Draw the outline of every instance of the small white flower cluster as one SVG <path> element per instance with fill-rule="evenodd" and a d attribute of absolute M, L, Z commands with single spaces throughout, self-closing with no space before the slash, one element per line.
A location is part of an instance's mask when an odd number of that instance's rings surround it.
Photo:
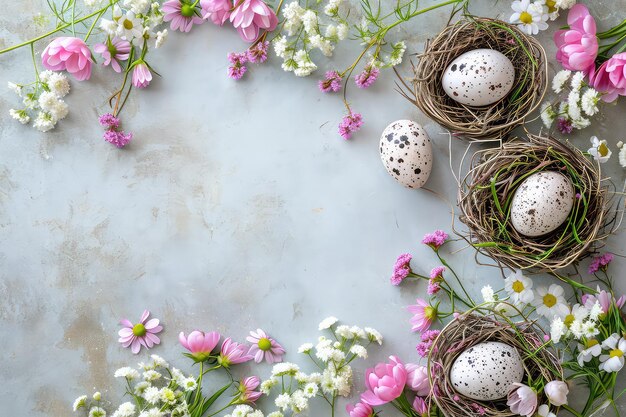
<path fill-rule="evenodd" d="M 338 319 L 332 316 L 323 320 L 319 325 L 319 331 L 327 330 L 333 333 L 333 340 L 324 336 L 320 336 L 316 345 L 309 343 L 302 344 L 297 352 L 308 355 L 321 371 L 308 374 L 304 373 L 296 363 L 279 363 L 273 367 L 271 377 L 261 383 L 260 391 L 268 396 L 274 387 L 280 387 L 280 394 L 274 399 L 275 406 L 280 410 L 267 416 L 270 417 L 281 417 L 286 413 L 299 414 L 309 409 L 309 400 L 316 397 L 324 398 L 333 405 L 336 396 L 348 397 L 351 393 L 353 372 L 350 363 L 357 358 L 367 358 L 367 346 L 372 343 L 382 344 L 383 338 L 379 332 L 371 328 L 361 328 L 357 326 L 337 325 Z"/>
<path fill-rule="evenodd" d="M 234 408 L 232 413 L 224 416 L 225 417 L 264 417 L 264 414 L 259 410 L 254 410 L 251 406 L 247 405 L 238 405 Z"/>
<path fill-rule="evenodd" d="M 28 124 L 34 116 L 33 126 L 38 130 L 42 132 L 46 132 L 54 128 L 58 122 L 66 117 L 69 111 L 68 106 L 63 99 L 70 91 L 70 85 L 66 76 L 60 73 L 51 71 L 44 71 L 38 75 L 39 79 L 33 83 L 28 85 L 22 85 L 9 82 L 7 87 L 21 97 L 24 108 L 20 109 L 10 109 L 9 112 L 12 118 L 18 121 L 22 124 Z"/>
<path fill-rule="evenodd" d="M 124 10 L 118 5 L 113 6 L 112 19 L 100 19 L 99 27 L 111 38 L 116 37 L 130 42 L 135 46 L 141 47 L 148 42 L 151 47 L 158 48 L 164 43 L 167 37 L 168 33 L 167 29 L 158 30 L 158 28 L 163 22 L 163 14 L 159 2 L 152 2 L 149 0 L 123 0 Z"/>
<path fill-rule="evenodd" d="M 313 50 L 317 49 L 326 57 L 332 56 L 336 43 L 347 38 L 348 32 L 348 24 L 343 16 L 347 16 L 348 11 L 342 12 L 342 0 L 330 0 L 323 8 L 324 14 L 329 22 L 325 24 L 321 19 L 322 2 L 313 2 L 312 6 L 302 7 L 297 0 L 285 5 L 282 12 L 285 19 L 282 31 L 282 36 L 277 37 L 273 42 L 276 55 L 283 59 L 282 69 L 286 71 L 293 71 L 296 76 L 304 77 L 309 75 L 317 69 L 317 65 L 312 61 L 311 56 Z"/>

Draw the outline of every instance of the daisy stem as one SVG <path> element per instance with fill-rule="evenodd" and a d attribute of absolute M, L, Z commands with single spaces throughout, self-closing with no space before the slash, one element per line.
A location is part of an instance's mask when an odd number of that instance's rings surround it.
<path fill-rule="evenodd" d="M 31 44 L 30 46 L 32 59 L 35 72 L 36 80 L 36 90 L 40 89 L 39 88 L 39 81 L 40 83 L 39 73 L 36 61 L 34 49 L 34 44 Z"/>
<path fill-rule="evenodd" d="M 97 14 L 97 16 L 92 23 L 84 39 L 85 43 L 88 40 L 92 32 L 95 27 L 96 23 L 100 20 L 101 16 L 105 13 L 106 9 L 104 10 L 102 10 L 98 16 Z"/>
<path fill-rule="evenodd" d="M 71 25 L 72 34 L 75 38 L 76 35 L 75 32 L 75 12 L 76 0 L 73 0 L 72 5 L 71 18 L 72 16 Z"/>

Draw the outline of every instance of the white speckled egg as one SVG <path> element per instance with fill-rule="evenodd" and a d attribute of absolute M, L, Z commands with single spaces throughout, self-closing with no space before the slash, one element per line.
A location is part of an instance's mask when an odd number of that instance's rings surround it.
<path fill-rule="evenodd" d="M 390 175 L 404 186 L 411 188 L 420 188 L 425 184 L 430 174 L 432 166 L 432 148 L 430 140 L 424 129 L 418 123 L 408 120 L 398 120 L 387 126 L 382 134 L 380 144 L 380 151 L 383 164 Z"/>
<path fill-rule="evenodd" d="M 459 103 L 470 106 L 486 106 L 497 102 L 507 95 L 512 89 L 515 78 L 515 70 L 512 63 L 505 55 L 498 51 L 490 49 L 477 49 L 464 53 L 453 60 L 444 72 L 442 79 L 442 86 L 447 95 Z"/>
<path fill-rule="evenodd" d="M 574 199 L 574 190 L 570 179 L 559 172 L 549 171 L 534 173 L 524 180 L 516 190 L 511 203 L 511 222 L 513 226 L 520 234 L 530 237 L 542 236 L 559 228 L 567 218 L 572 210 Z"/>
<path fill-rule="evenodd" d="M 454 362 L 450 371 L 450 382 L 457 392 L 469 398 L 482 401 L 492 401 L 506 397 L 511 384 L 522 381 L 524 374 L 524 367 L 520 356 L 516 348 L 501 342 L 483 342 L 469 348 L 461 353 Z"/>

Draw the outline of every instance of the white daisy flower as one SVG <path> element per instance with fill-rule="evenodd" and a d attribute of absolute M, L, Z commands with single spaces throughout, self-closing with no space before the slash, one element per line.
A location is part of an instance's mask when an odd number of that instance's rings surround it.
<path fill-rule="evenodd" d="M 512 2 L 511 6 L 514 12 L 510 18 L 510 23 L 518 25 L 521 30 L 529 35 L 536 35 L 540 30 L 544 30 L 548 28 L 547 20 L 549 19 L 548 7 L 538 1 L 532 2 L 529 0 L 517 0 Z"/>
<path fill-rule="evenodd" d="M 600 100 L 600 93 L 596 90 L 592 88 L 587 88 L 583 94 L 581 100 L 581 106 L 583 110 L 588 116 L 592 116 L 598 113 L 599 109 L 598 104 Z"/>
<path fill-rule="evenodd" d="M 607 162 L 612 154 L 611 150 L 608 148 L 606 140 L 599 140 L 596 136 L 592 136 L 590 139 L 592 147 L 588 149 L 588 153 L 592 155 L 597 162 L 603 163 Z"/>
<path fill-rule="evenodd" d="M 521 270 L 517 270 L 510 274 L 505 280 L 505 290 L 509 295 L 513 304 L 528 304 L 533 300 L 534 296 L 533 289 L 532 291 L 533 284 L 532 280 L 524 276 Z"/>
<path fill-rule="evenodd" d="M 143 25 L 140 19 L 136 17 L 134 11 L 129 11 L 118 20 L 117 35 L 121 38 L 125 40 L 131 41 L 135 38 L 141 38 L 143 35 Z"/>
<path fill-rule="evenodd" d="M 560 70 L 554 77 L 552 81 L 552 88 L 556 93 L 560 93 L 569 79 L 572 73 L 572 71 L 568 70 Z"/>
<path fill-rule="evenodd" d="M 582 367 L 586 363 L 590 361 L 594 357 L 599 357 L 602 351 L 602 348 L 599 342 L 595 339 L 590 339 L 586 341 L 585 345 L 578 344 L 579 353 L 577 357 L 578 364 Z"/>
<path fill-rule="evenodd" d="M 583 85 L 583 81 L 585 76 L 583 72 L 579 71 L 575 72 L 571 80 L 571 85 L 572 91 L 580 92 L 581 89 Z"/>
<path fill-rule="evenodd" d="M 321 330 L 327 329 L 333 326 L 334 324 L 338 322 L 337 318 L 333 316 L 331 316 L 326 318 L 319 323 L 318 329 Z"/>
<path fill-rule="evenodd" d="M 620 338 L 618 334 L 617 333 L 610 335 L 602 344 L 603 351 L 608 351 L 607 354 L 600 355 L 600 370 L 607 372 L 617 372 L 623 368 L 625 359 L 624 356 L 626 353 L 626 339 Z"/>
<path fill-rule="evenodd" d="M 537 287 L 535 299 L 533 300 L 533 304 L 536 308 L 538 314 L 545 317 L 550 318 L 556 316 L 563 317 L 567 315 L 569 311 L 566 301 L 563 295 L 564 291 L 562 287 L 556 284 L 552 284 L 549 288 L 543 287 Z"/>
<path fill-rule="evenodd" d="M 143 394 L 144 399 L 149 403 L 151 404 L 155 404 L 161 399 L 161 395 L 160 390 L 156 387 L 150 386 L 145 389 L 145 390 Z"/>

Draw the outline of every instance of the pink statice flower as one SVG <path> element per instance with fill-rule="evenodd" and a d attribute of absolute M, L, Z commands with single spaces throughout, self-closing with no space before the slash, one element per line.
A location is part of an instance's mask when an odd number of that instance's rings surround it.
<path fill-rule="evenodd" d="M 614 258 L 613 253 L 607 253 L 593 258 L 588 268 L 588 274 L 594 274 L 601 270 L 605 271 Z"/>
<path fill-rule="evenodd" d="M 120 73 L 122 69 L 119 61 L 124 61 L 128 60 L 130 54 L 131 46 L 130 42 L 117 37 L 112 38 L 114 39 L 109 39 L 106 44 L 102 43 L 95 44 L 93 48 L 95 52 L 101 54 L 104 59 L 103 63 L 104 67 L 110 65 L 115 72 Z"/>
<path fill-rule="evenodd" d="M 133 68 L 132 79 L 132 84 L 137 88 L 146 88 L 150 83 L 152 79 L 152 74 L 148 66 L 144 61 L 140 61 L 140 62 L 136 64 Z"/>
<path fill-rule="evenodd" d="M 127 319 L 123 319 L 119 322 L 123 327 L 118 333 L 120 337 L 118 341 L 126 348 L 130 347 L 133 354 L 139 353 L 142 345 L 147 349 L 159 344 L 160 340 L 157 334 L 163 330 L 163 326 L 159 325 L 159 320 L 155 318 L 149 319 L 150 313 L 148 310 L 144 310 L 139 322 L 134 324 Z"/>
<path fill-rule="evenodd" d="M 187 336 L 185 336 L 184 332 L 180 332 L 179 337 L 179 341 L 184 348 L 188 350 L 190 355 L 198 362 L 202 362 L 209 359 L 213 350 L 217 345 L 221 337 L 219 333 L 213 332 L 206 333 L 198 330 L 194 330 Z"/>
<path fill-rule="evenodd" d="M 422 417 L 426 417 L 430 416 L 430 413 L 428 405 L 426 401 L 422 398 L 418 396 L 416 396 L 413 402 L 412 406 L 415 412 L 417 412 L 418 416 Z"/>
<path fill-rule="evenodd" d="M 565 134 L 570 134 L 573 130 L 573 125 L 571 121 L 567 118 L 563 117 L 559 117 L 557 120 L 557 129 L 560 133 Z"/>
<path fill-rule="evenodd" d="M 106 113 L 99 117 L 99 123 L 104 127 L 108 129 L 117 129 L 119 126 L 120 122 L 119 118 L 115 117 L 114 115 L 110 113 Z"/>
<path fill-rule="evenodd" d="M 247 50 L 247 60 L 252 63 L 264 63 L 267 59 L 267 53 L 269 46 L 269 41 L 261 41 Z"/>
<path fill-rule="evenodd" d="M 261 363 L 264 359 L 269 363 L 277 363 L 282 361 L 282 357 L 285 353 L 284 349 L 277 341 L 270 337 L 261 329 L 257 329 L 256 331 L 250 331 L 250 335 L 245 339 L 252 344 L 248 352 L 248 354 L 253 356 L 256 363 Z"/>
<path fill-rule="evenodd" d="M 427 330 L 421 333 L 421 339 L 420 343 L 415 347 L 419 355 L 424 358 L 428 357 L 432 348 L 434 342 L 440 333 L 440 330 Z"/>
<path fill-rule="evenodd" d="M 228 69 L 228 76 L 233 79 L 237 80 L 241 79 L 246 72 L 247 68 L 244 64 L 246 63 L 248 58 L 246 53 L 228 53 L 228 59 L 231 64 Z"/>
<path fill-rule="evenodd" d="M 260 383 L 260 379 L 256 376 L 251 376 L 241 380 L 238 385 L 239 398 L 237 402 L 240 404 L 254 404 L 263 394 L 256 390 Z"/>
<path fill-rule="evenodd" d="M 411 363 L 404 365 L 407 372 L 407 380 L 406 387 L 415 393 L 419 396 L 426 396 L 430 394 L 430 385 L 427 368 L 423 366 Z"/>
<path fill-rule="evenodd" d="M 339 75 L 337 71 L 327 71 L 325 75 L 325 79 L 318 81 L 318 86 L 321 92 L 337 92 L 341 90 L 342 84 L 341 85 L 342 79 L 340 75 Z"/>
<path fill-rule="evenodd" d="M 448 234 L 441 230 L 436 230 L 432 233 L 426 234 L 422 240 L 422 243 L 427 245 L 436 251 L 445 243 L 448 238 Z"/>
<path fill-rule="evenodd" d="M 226 368 L 228 368 L 232 365 L 238 364 L 250 361 L 254 358 L 246 352 L 249 352 L 249 347 L 243 344 L 235 342 L 234 343 L 230 337 L 225 339 L 222 345 L 220 353 L 217 359 L 218 364 Z"/>
<path fill-rule="evenodd" d="M 410 320 L 413 332 L 420 331 L 418 332 L 423 332 L 429 329 L 433 322 L 438 316 L 438 312 L 436 307 L 431 305 L 425 300 L 418 298 L 415 305 L 412 305 L 406 308 L 413 316 Z"/>
<path fill-rule="evenodd" d="M 370 87 L 377 79 L 380 73 L 380 71 L 377 67 L 370 63 L 366 65 L 363 71 L 359 74 L 355 76 L 355 84 L 360 88 L 364 89 Z"/>
<path fill-rule="evenodd" d="M 396 356 L 389 356 L 390 363 L 380 363 L 366 371 L 366 375 L 365 382 L 367 391 L 361 394 L 361 401 L 373 406 L 377 406 L 391 402 L 403 394 L 407 379 L 407 372 L 402 362 Z"/>
<path fill-rule="evenodd" d="M 567 21 L 569 26 L 567 29 L 556 31 L 554 37 L 554 41 L 558 49 L 556 56 L 557 61 L 566 69 L 574 71 L 581 71 L 588 73 L 593 69 L 595 60 L 598 53 L 598 39 L 596 35 L 596 24 L 595 20 L 585 5 L 579 3 L 573 6 L 568 13 Z"/>
<path fill-rule="evenodd" d="M 233 5 L 231 0 L 201 0 L 200 3 L 202 11 L 202 19 L 209 19 L 215 24 L 221 26 L 229 19 Z"/>
<path fill-rule="evenodd" d="M 193 25 L 198 25 L 204 22 L 197 9 L 195 3 L 191 3 L 187 0 L 168 0 L 162 4 L 162 10 L 164 14 L 163 19 L 164 22 L 170 22 L 170 28 L 174 31 L 178 30 L 182 32 L 188 32 L 192 29 Z"/>
<path fill-rule="evenodd" d="M 54 71 L 61 71 L 65 70 L 74 76 L 78 81 L 88 80 L 91 75 L 91 67 L 92 61 L 91 52 L 83 40 L 75 37 L 56 37 L 47 45 L 42 54 L 42 64 L 46 69 Z"/>
<path fill-rule="evenodd" d="M 370 405 L 364 402 L 359 402 L 354 405 L 350 404 L 346 405 L 346 410 L 350 417 L 374 417 L 375 415 L 374 411 Z"/>
<path fill-rule="evenodd" d="M 361 114 L 350 111 L 350 114 L 344 117 L 338 128 L 339 133 L 343 138 L 347 140 L 351 138 L 352 134 L 359 130 L 363 124 L 363 119 Z"/>
<path fill-rule="evenodd" d="M 393 272 L 390 280 L 392 285 L 396 286 L 400 285 L 405 278 L 411 274 L 410 262 L 412 258 L 412 255 L 408 253 L 403 254 L 399 255 L 394 265 Z"/>
<path fill-rule="evenodd" d="M 127 133 L 111 129 L 104 132 L 103 138 L 108 142 L 112 144 L 118 148 L 124 148 L 132 139 L 133 135 L 131 132 Z"/>
<path fill-rule="evenodd" d="M 265 30 L 269 32 L 273 31 L 276 27 L 278 23 L 278 19 L 274 11 L 262 0 L 238 0 L 230 14 L 229 18 L 234 27 L 238 30 L 240 36 L 244 41 L 253 42 L 258 38 L 261 30 Z"/>
<path fill-rule="evenodd" d="M 442 266 L 438 266 L 431 270 L 429 282 L 427 291 L 429 295 L 433 295 L 439 292 L 441 288 L 440 285 L 444 280 L 443 276 L 443 272 L 444 272 L 446 268 Z"/>
<path fill-rule="evenodd" d="M 473 411 L 479 415 L 485 415 L 486 413 L 486 411 L 483 406 L 482 406 L 477 403 L 471 403 L 470 406 L 473 410 Z"/>

